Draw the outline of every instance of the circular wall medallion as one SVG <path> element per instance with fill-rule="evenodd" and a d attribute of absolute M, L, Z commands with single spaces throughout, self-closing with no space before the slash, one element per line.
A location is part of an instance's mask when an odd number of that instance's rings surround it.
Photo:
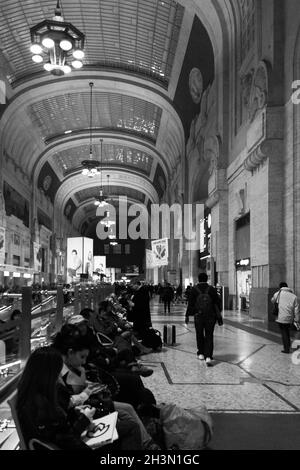
<path fill-rule="evenodd" d="M 189 79 L 189 86 L 190 92 L 192 99 L 195 104 L 199 104 L 200 103 L 203 90 L 203 80 L 201 72 L 198 68 L 194 67 L 190 72 Z"/>
<path fill-rule="evenodd" d="M 65 211 L 65 215 L 68 217 L 71 211 L 71 206 L 69 203 L 66 207 Z"/>
<path fill-rule="evenodd" d="M 51 185 L 52 181 L 52 179 L 50 175 L 48 175 L 44 178 L 43 183 L 43 189 L 46 191 L 48 191 Z"/>

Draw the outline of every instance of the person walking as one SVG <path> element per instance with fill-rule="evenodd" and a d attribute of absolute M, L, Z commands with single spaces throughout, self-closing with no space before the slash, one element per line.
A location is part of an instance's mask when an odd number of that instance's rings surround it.
<path fill-rule="evenodd" d="M 178 300 L 180 302 L 182 302 L 182 286 L 183 285 L 179 284 L 176 290 L 176 298 L 175 300 L 177 304 Z"/>
<path fill-rule="evenodd" d="M 299 307 L 297 296 L 293 292 L 293 290 L 289 288 L 286 282 L 281 282 L 279 285 L 279 289 L 273 296 L 271 300 L 272 303 L 278 303 L 278 316 L 276 320 L 280 329 L 282 338 L 283 346 L 284 349 L 280 352 L 287 354 L 291 353 L 290 352 L 290 328 L 293 323 L 299 324 L 300 320 Z"/>
<path fill-rule="evenodd" d="M 162 295 L 162 299 L 164 303 L 164 313 L 165 315 L 168 307 L 168 314 L 170 314 L 170 304 L 174 297 L 174 291 L 170 283 L 165 283 L 165 285 L 163 288 Z"/>
<path fill-rule="evenodd" d="M 189 316 L 194 316 L 194 321 L 196 333 L 197 349 L 197 357 L 201 360 L 205 360 L 207 366 L 210 366 L 213 359 L 213 340 L 214 328 L 217 321 L 219 325 L 223 324 L 221 313 L 220 299 L 215 288 L 207 283 L 208 277 L 206 273 L 200 273 L 198 277 L 199 283 L 191 289 L 185 319 L 185 323 L 188 324 L 189 320 Z"/>

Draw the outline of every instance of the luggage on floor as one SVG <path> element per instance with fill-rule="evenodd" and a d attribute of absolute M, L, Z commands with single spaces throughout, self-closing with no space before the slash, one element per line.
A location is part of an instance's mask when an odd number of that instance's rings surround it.
<path fill-rule="evenodd" d="M 211 417 L 204 405 L 195 409 L 184 409 L 174 404 L 170 403 L 171 404 L 163 404 L 159 405 L 160 411 L 160 418 L 163 428 L 164 438 L 166 449 L 171 450 L 179 449 L 182 450 L 199 450 L 205 448 L 211 439 L 213 432 L 213 426 Z"/>
<path fill-rule="evenodd" d="M 141 333 L 140 334 L 140 338 L 141 336 L 142 343 L 145 347 L 154 349 L 160 349 L 162 346 L 161 334 L 160 331 L 153 328 L 147 328 Z"/>
<path fill-rule="evenodd" d="M 169 345 L 174 345 L 176 342 L 176 326 L 174 325 L 164 325 L 163 332 L 163 340 L 164 344 Z"/>

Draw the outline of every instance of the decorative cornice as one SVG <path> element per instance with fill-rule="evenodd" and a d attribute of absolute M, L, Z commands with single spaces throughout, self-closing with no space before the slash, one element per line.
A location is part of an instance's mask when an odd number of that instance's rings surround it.
<path fill-rule="evenodd" d="M 248 171 L 252 172 L 255 168 L 261 165 L 267 158 L 267 156 L 265 152 L 264 154 L 263 148 L 263 144 L 261 144 L 250 153 L 247 157 L 244 162 L 244 168 Z"/>
<path fill-rule="evenodd" d="M 261 144 L 248 155 L 244 162 L 244 168 L 248 171 L 252 171 L 264 162 L 266 159 L 280 154 L 282 150 L 282 139 L 268 139 L 264 140 Z"/>
<path fill-rule="evenodd" d="M 215 190 L 208 198 L 206 201 L 205 205 L 210 209 L 211 209 L 219 202 L 220 198 L 220 192 L 219 190 Z"/>

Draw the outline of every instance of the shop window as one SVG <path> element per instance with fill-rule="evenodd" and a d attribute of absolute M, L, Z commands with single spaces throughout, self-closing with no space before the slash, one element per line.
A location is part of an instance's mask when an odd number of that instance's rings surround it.
<path fill-rule="evenodd" d="M 13 256 L 13 265 L 16 266 L 20 266 L 20 256 L 14 255 Z"/>
<path fill-rule="evenodd" d="M 125 244 L 125 254 L 130 254 L 130 244 Z"/>
<path fill-rule="evenodd" d="M 41 272 L 47 272 L 46 261 L 46 250 L 45 248 L 41 248 Z"/>
<path fill-rule="evenodd" d="M 109 250 L 110 246 L 109 244 L 104 244 L 104 253 L 105 255 L 109 254 Z"/>
<path fill-rule="evenodd" d="M 114 245 L 113 248 L 113 254 L 121 254 L 121 244 L 116 244 L 118 245 Z"/>
<path fill-rule="evenodd" d="M 14 245 L 19 246 L 20 246 L 20 236 L 18 234 L 14 234 L 13 239 L 13 241 Z"/>

